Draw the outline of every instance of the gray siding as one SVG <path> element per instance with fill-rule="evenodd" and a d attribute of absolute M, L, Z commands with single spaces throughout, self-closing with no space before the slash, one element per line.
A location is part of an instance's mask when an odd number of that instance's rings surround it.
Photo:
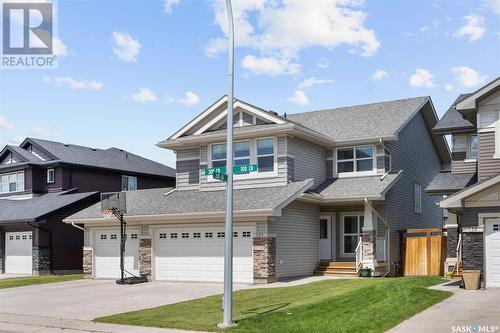
<path fill-rule="evenodd" d="M 452 173 L 472 173 L 476 172 L 477 168 L 477 162 L 465 162 L 464 159 L 460 159 L 462 160 L 452 160 Z"/>
<path fill-rule="evenodd" d="M 176 185 L 178 190 L 199 190 L 200 159 L 200 150 L 197 148 L 191 149 L 181 150 L 177 151 L 176 172 Z"/>
<path fill-rule="evenodd" d="M 500 212 L 500 207 L 467 207 L 466 209 L 465 207 L 463 214 L 463 218 L 461 219 L 462 225 L 467 227 L 472 226 L 478 226 L 478 214 L 481 213 L 496 213 Z"/>
<path fill-rule="evenodd" d="M 327 174 L 326 152 L 325 148 L 297 138 L 288 138 L 288 155 L 291 155 L 294 159 L 294 181 L 301 181 L 310 178 L 314 179 L 314 186 L 317 186 L 326 180 Z"/>
<path fill-rule="evenodd" d="M 268 227 L 269 233 L 276 235 L 276 270 L 277 278 L 281 278 L 308 275 L 312 274 L 319 261 L 319 207 L 311 204 L 299 202 L 294 202 L 283 210 L 281 217 L 277 217 L 268 223 Z"/>
<path fill-rule="evenodd" d="M 387 220 L 392 230 L 401 230 L 411 228 L 442 227 L 442 210 L 436 205 L 440 197 L 426 195 L 423 191 L 441 169 L 441 163 L 422 114 L 418 112 L 400 132 L 397 141 L 388 145 L 392 156 L 392 170 L 403 170 L 402 176 L 386 195 L 386 208 Z M 414 182 L 419 182 L 422 187 L 422 214 L 414 214 Z"/>
<path fill-rule="evenodd" d="M 483 180 L 499 174 L 500 174 L 500 159 L 494 159 L 493 156 L 495 152 L 495 132 L 486 132 L 484 133 L 478 133 L 479 143 L 479 159 L 478 163 L 479 171 L 479 180 Z"/>

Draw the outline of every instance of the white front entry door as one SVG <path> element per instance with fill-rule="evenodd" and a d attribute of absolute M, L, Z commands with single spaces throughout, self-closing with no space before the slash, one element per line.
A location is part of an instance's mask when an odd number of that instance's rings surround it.
<path fill-rule="evenodd" d="M 320 217 L 319 225 L 320 249 L 320 260 L 332 260 L 332 252 L 331 221 L 330 217 Z"/>
<path fill-rule="evenodd" d="M 155 279 L 160 280 L 197 281 L 208 281 L 219 282 L 223 281 L 224 271 L 224 242 L 225 236 L 224 227 L 208 227 L 200 225 L 199 227 L 194 226 L 184 227 L 171 227 L 158 229 L 155 233 L 154 240 L 154 258 Z M 256 228 L 252 227 L 234 227 L 233 250 L 233 278 L 235 282 L 246 283 L 253 283 L 253 236 Z"/>
<path fill-rule="evenodd" d="M 493 287 L 500 287 L 500 219 L 487 219 L 485 222 L 485 249 L 486 267 L 486 288 Z"/>
<path fill-rule="evenodd" d="M 23 232 L 7 232 L 5 235 L 6 239 L 5 248 L 5 273 L 10 274 L 32 274 L 32 231 L 25 231 Z"/>
<path fill-rule="evenodd" d="M 120 232 L 119 228 L 102 231 L 97 231 L 95 234 L 95 278 L 120 278 Z M 139 255 L 139 230 L 127 228 L 127 236 L 124 260 L 124 268 L 129 274 L 125 274 L 126 276 L 130 276 L 130 274 L 137 276 L 139 275 L 138 259 Z"/>

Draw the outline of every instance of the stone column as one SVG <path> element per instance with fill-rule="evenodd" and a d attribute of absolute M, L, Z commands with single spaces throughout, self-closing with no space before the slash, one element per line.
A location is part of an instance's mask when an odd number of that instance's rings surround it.
<path fill-rule="evenodd" d="M 463 232 L 462 235 L 463 238 L 462 243 L 463 248 L 462 250 L 463 262 L 463 266 L 464 270 L 481 270 L 481 278 L 484 282 L 484 271 L 483 232 L 481 231 L 479 232 Z"/>
<path fill-rule="evenodd" d="M 37 246 L 32 248 L 32 269 L 33 275 L 47 275 L 51 273 L 50 270 L 51 265 L 50 258 L 50 248 L 45 246 Z"/>
<path fill-rule="evenodd" d="M 93 252 L 92 248 L 88 247 L 84 247 L 83 252 L 83 271 L 85 279 L 89 279 L 93 278 Z"/>
<path fill-rule="evenodd" d="M 271 283 L 276 281 L 276 239 L 273 237 L 253 237 L 253 267 L 254 283 Z"/>
<path fill-rule="evenodd" d="M 363 229 L 362 242 L 363 264 L 363 268 L 368 268 L 375 269 L 376 259 L 376 234 L 375 230 L 369 230 Z"/>
<path fill-rule="evenodd" d="M 144 276 L 148 278 L 148 280 L 151 280 L 151 238 L 143 238 L 141 237 L 139 245 L 139 272 L 140 276 Z"/>
<path fill-rule="evenodd" d="M 458 235 L 459 237 L 458 229 L 458 225 L 448 225 L 446 226 L 447 234 L 447 258 L 456 258 L 456 250 L 458 243 Z"/>

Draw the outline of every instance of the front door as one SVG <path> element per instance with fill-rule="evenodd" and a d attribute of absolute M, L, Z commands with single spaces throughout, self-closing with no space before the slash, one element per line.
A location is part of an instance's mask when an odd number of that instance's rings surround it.
<path fill-rule="evenodd" d="M 331 221 L 330 217 L 320 217 L 319 225 L 320 245 L 320 260 L 332 260 L 332 254 L 331 249 L 332 251 L 331 232 Z"/>

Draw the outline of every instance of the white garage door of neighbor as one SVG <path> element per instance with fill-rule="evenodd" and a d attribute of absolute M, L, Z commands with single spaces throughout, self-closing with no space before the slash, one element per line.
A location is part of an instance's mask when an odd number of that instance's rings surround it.
<path fill-rule="evenodd" d="M 486 251 L 485 255 L 486 259 L 486 287 L 500 287 L 500 219 L 494 219 L 490 220 L 486 220 L 485 226 L 486 230 L 485 241 L 486 239 Z"/>
<path fill-rule="evenodd" d="M 9 274 L 32 274 L 32 231 L 27 231 L 25 232 L 7 232 L 5 235 L 6 239 L 5 248 L 5 256 L 6 260 L 5 265 L 5 272 Z"/>
<path fill-rule="evenodd" d="M 117 228 L 104 231 L 97 231 L 95 234 L 95 278 L 120 278 L 120 230 Z M 139 251 L 139 230 L 132 229 L 132 230 L 127 229 L 127 237 L 125 250 L 124 265 L 125 270 L 130 273 L 137 276 L 139 275 L 138 261 Z"/>
<path fill-rule="evenodd" d="M 155 267 L 156 280 L 201 281 L 210 281 L 219 282 L 223 281 L 224 269 L 224 239 L 225 235 L 223 227 L 199 227 L 166 228 L 158 230 L 154 235 Z M 235 282 L 246 283 L 253 283 L 253 236 L 255 231 L 254 227 L 234 227 L 233 276 Z"/>

